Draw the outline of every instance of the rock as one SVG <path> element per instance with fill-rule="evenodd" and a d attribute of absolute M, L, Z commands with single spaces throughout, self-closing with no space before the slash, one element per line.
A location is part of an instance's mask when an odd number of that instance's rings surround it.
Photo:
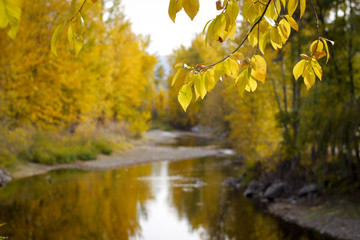
<path fill-rule="evenodd" d="M 262 183 L 256 180 L 254 180 L 250 182 L 247 187 L 243 194 L 245 197 L 250 198 L 256 198 L 262 195 L 262 192 L 264 187 Z"/>
<path fill-rule="evenodd" d="M 301 198 L 302 197 L 310 197 L 318 195 L 320 193 L 320 189 L 318 185 L 314 184 L 304 185 L 298 192 L 298 196 Z"/>
<path fill-rule="evenodd" d="M 275 198 L 282 197 L 280 196 L 284 193 L 286 184 L 283 182 L 279 181 L 270 185 L 266 190 L 264 194 L 264 197 L 270 200 L 274 200 Z"/>
<path fill-rule="evenodd" d="M 4 169 L 0 168 L 0 187 L 4 186 L 12 180 L 11 176 L 7 173 Z"/>
<path fill-rule="evenodd" d="M 242 179 L 241 177 L 237 178 L 229 177 L 231 178 L 226 179 L 223 183 L 224 186 L 230 186 L 234 188 L 235 189 L 239 189 L 241 185 Z"/>

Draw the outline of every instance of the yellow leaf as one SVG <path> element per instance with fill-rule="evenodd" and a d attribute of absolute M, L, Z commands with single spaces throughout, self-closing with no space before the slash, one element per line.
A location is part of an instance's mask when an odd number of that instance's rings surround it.
<path fill-rule="evenodd" d="M 226 23 L 226 19 L 225 14 L 219 14 L 214 21 L 214 25 L 213 29 L 214 33 L 214 37 L 216 41 L 220 41 L 221 42 L 225 40 L 225 35 Z M 219 38 L 221 39 L 218 39 Z"/>
<path fill-rule="evenodd" d="M 169 16 L 175 24 L 176 13 L 179 12 L 182 8 L 182 0 L 170 0 L 168 11 Z"/>
<path fill-rule="evenodd" d="M 188 107 L 191 102 L 192 98 L 192 92 L 191 87 L 187 84 L 185 84 L 180 88 L 178 96 L 178 100 L 180 104 L 186 113 L 187 106 Z"/>
<path fill-rule="evenodd" d="M 281 10 L 281 8 L 277 9 L 278 5 L 275 7 L 274 1 L 271 1 L 271 2 L 266 12 L 265 16 L 268 18 L 275 20 L 278 18 L 278 14 Z"/>
<path fill-rule="evenodd" d="M 314 72 L 319 79 L 322 80 L 322 69 L 320 65 L 317 60 L 313 59 L 311 62 L 311 66 L 312 66 Z"/>
<path fill-rule="evenodd" d="M 214 68 L 212 68 L 207 71 L 206 72 L 204 77 L 205 81 L 205 86 L 207 91 L 210 92 L 214 87 L 216 83 L 214 73 Z"/>
<path fill-rule="evenodd" d="M 243 97 L 243 92 L 244 94 L 245 89 L 249 82 L 248 77 L 248 68 L 239 74 L 235 81 L 237 89 L 241 97 Z"/>
<path fill-rule="evenodd" d="M 253 31 L 249 34 L 248 39 L 250 43 L 252 46 L 253 48 L 258 42 L 258 32 L 259 31 L 255 30 Z"/>
<path fill-rule="evenodd" d="M 289 15 L 285 15 L 286 18 L 290 25 L 294 30 L 298 31 L 299 27 L 298 29 L 298 25 L 296 21 L 290 16 Z"/>
<path fill-rule="evenodd" d="M 291 17 L 292 16 L 296 9 L 298 5 L 298 1 L 300 0 L 289 0 L 287 5 L 288 13 Z"/>
<path fill-rule="evenodd" d="M 224 67 L 223 62 L 220 63 L 215 66 L 214 72 L 214 76 L 215 82 L 217 82 L 223 74 L 224 72 Z"/>
<path fill-rule="evenodd" d="M 208 20 L 203 29 L 202 34 L 205 34 L 205 31 L 210 22 L 212 22 L 212 20 Z"/>
<path fill-rule="evenodd" d="M 223 62 L 224 70 L 224 72 L 227 76 L 235 78 L 238 74 L 239 70 L 239 66 L 240 67 L 237 61 L 231 58 L 229 58 Z"/>
<path fill-rule="evenodd" d="M 324 46 L 322 42 L 323 41 L 317 40 L 316 40 L 311 44 L 310 49 L 312 55 L 315 55 L 315 53 L 321 53 L 323 50 L 323 46 Z"/>
<path fill-rule="evenodd" d="M 288 39 L 290 35 L 291 31 L 291 29 L 290 25 L 287 20 L 283 19 L 282 19 L 279 24 L 279 28 L 280 30 L 279 32 L 282 37 L 282 41 L 285 45 L 285 43 Z"/>
<path fill-rule="evenodd" d="M 233 60 L 241 61 L 245 60 L 245 58 L 243 54 L 239 52 L 234 52 L 236 53 L 231 54 L 230 58 L 235 59 Z"/>
<path fill-rule="evenodd" d="M 300 12 L 300 17 L 301 19 L 305 11 L 306 7 L 306 0 L 300 0 L 300 6 L 301 14 Z"/>
<path fill-rule="evenodd" d="M 320 38 L 323 42 L 325 47 L 327 59 L 326 63 L 326 65 L 328 61 L 330 56 L 329 53 L 329 51 L 326 39 L 322 38 Z"/>
<path fill-rule="evenodd" d="M 74 31 L 72 25 L 73 24 L 69 24 L 68 31 L 68 38 L 70 50 L 73 51 L 75 50 L 75 44 L 74 40 L 75 38 Z"/>
<path fill-rule="evenodd" d="M 228 37 L 232 40 L 234 40 L 235 35 L 237 27 L 235 21 L 233 24 L 229 24 L 229 28 L 227 30 L 227 37 Z"/>
<path fill-rule="evenodd" d="M 269 32 L 264 33 L 266 34 L 261 34 L 259 37 L 259 48 L 262 53 L 265 54 L 266 45 L 268 41 L 269 36 Z"/>
<path fill-rule="evenodd" d="M 293 69 L 293 74 L 296 81 L 303 73 L 304 71 L 304 66 L 305 60 L 302 60 L 300 61 L 295 65 Z"/>
<path fill-rule="evenodd" d="M 179 69 L 178 69 L 172 80 L 171 85 L 172 86 L 173 86 L 179 77 L 181 72 L 182 72 L 183 69 L 181 68 Z"/>
<path fill-rule="evenodd" d="M 199 10 L 199 0 L 182 0 L 182 5 L 187 15 L 189 16 L 192 21 L 197 14 Z"/>
<path fill-rule="evenodd" d="M 231 22 L 235 22 L 238 16 L 239 12 L 239 7 L 238 3 L 234 0 L 229 0 L 229 2 L 226 8 L 226 13 L 229 15 L 230 19 Z"/>
<path fill-rule="evenodd" d="M 0 3 L 0 29 L 6 28 L 9 24 L 10 28 L 8 32 L 8 36 L 12 39 L 14 39 L 18 30 L 20 18 L 21 16 L 21 1 L 17 0 L 1 0 Z"/>
<path fill-rule="evenodd" d="M 255 79 L 251 77 L 250 78 L 247 85 L 246 84 L 245 90 L 249 92 L 254 92 L 257 88 L 257 83 Z"/>
<path fill-rule="evenodd" d="M 83 46 L 83 36 L 81 35 L 77 37 L 75 41 L 75 55 L 78 56 L 80 51 L 81 51 L 81 50 Z"/>
<path fill-rule="evenodd" d="M 199 95 L 203 100 L 207 92 L 205 85 L 205 83 L 204 74 L 195 74 L 194 81 L 195 90 Z"/>
<path fill-rule="evenodd" d="M 258 55 L 256 55 L 251 58 L 251 76 L 255 79 L 263 83 L 264 85 L 265 81 L 267 68 L 267 66 L 265 59 L 262 56 Z"/>
<path fill-rule="evenodd" d="M 308 67 L 305 69 L 304 74 L 304 82 L 307 88 L 308 91 L 314 84 L 315 82 L 315 75 L 313 71 L 312 66 L 311 68 L 309 64 Z"/>
<path fill-rule="evenodd" d="M 51 50 L 54 55 L 57 56 L 57 49 L 56 49 L 58 41 L 61 36 L 62 33 L 64 29 L 65 24 L 63 23 L 61 24 L 59 24 L 56 28 L 52 36 L 51 43 Z"/>
<path fill-rule="evenodd" d="M 273 27 L 270 31 L 270 42 L 274 49 L 277 50 L 282 48 L 282 39 L 279 32 L 278 27 Z"/>

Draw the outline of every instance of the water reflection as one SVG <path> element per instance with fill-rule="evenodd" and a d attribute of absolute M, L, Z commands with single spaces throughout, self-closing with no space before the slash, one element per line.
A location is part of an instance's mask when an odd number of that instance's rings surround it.
<path fill-rule="evenodd" d="M 0 204 L 0 222 L 7 222 L 2 234 L 12 239 L 127 239 L 140 235 L 141 229 L 138 219 L 141 214 L 146 216 L 146 201 L 153 198 L 152 192 L 149 183 L 136 181 L 137 177 L 148 176 L 152 173 L 152 165 L 147 165 L 126 170 L 86 173 L 70 171 L 52 173 L 46 176 L 35 177 L 13 182 L 1 191 Z"/>
<path fill-rule="evenodd" d="M 228 176 L 236 176 L 238 170 L 232 160 L 227 160 L 215 158 L 207 158 L 176 162 L 152 164 L 114 171 L 96 172 L 61 171 L 42 176 L 15 181 L 0 190 L 0 222 L 7 222 L 6 226 L 0 228 L 0 236 L 5 235 L 12 239 L 112 239 L 144 239 L 148 240 L 175 239 L 187 240 L 192 239 L 208 239 L 283 240 L 330 239 L 283 223 L 258 211 L 253 203 L 243 198 L 241 193 L 220 185 Z"/>
<path fill-rule="evenodd" d="M 253 203 L 243 197 L 241 193 L 230 188 L 226 188 L 220 184 L 229 176 L 236 176 L 237 170 L 233 164 L 229 164 L 229 160 L 225 161 L 218 159 L 210 159 L 208 158 L 189 161 L 173 162 L 169 164 L 169 176 L 176 176 L 180 175 L 187 179 L 195 179 L 204 183 L 202 187 L 194 187 L 191 192 L 185 188 L 175 184 L 170 185 L 170 190 L 169 203 L 177 212 L 179 219 L 187 219 L 193 231 L 202 229 L 202 239 L 241 239 L 248 240 L 257 239 L 278 240 L 289 239 L 293 240 L 320 239 L 330 239 L 330 238 L 305 230 L 286 224 L 271 217 L 263 215 L 256 207 Z"/>

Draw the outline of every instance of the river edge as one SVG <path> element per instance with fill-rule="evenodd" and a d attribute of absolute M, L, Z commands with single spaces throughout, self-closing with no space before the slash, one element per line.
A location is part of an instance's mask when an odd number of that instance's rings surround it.
<path fill-rule="evenodd" d="M 287 199 L 280 199 L 273 203 L 269 204 L 266 208 L 269 213 L 287 222 L 327 235 L 336 239 L 349 240 L 360 240 L 360 206 L 359 202 L 356 203 L 344 197 L 331 198 L 327 196 L 322 196 L 314 199 L 305 200 L 294 203 L 289 202 Z"/>
<path fill-rule="evenodd" d="M 77 161 L 73 163 L 65 164 L 46 165 L 35 163 L 23 163 L 16 166 L 9 171 L 12 178 L 14 179 L 23 178 L 45 174 L 51 171 L 63 169 L 69 169 L 97 171 L 112 170 L 146 164 L 164 161 L 177 161 L 195 158 L 199 158 L 211 156 L 223 156 L 229 154 L 229 149 L 220 149 L 215 146 L 187 147 L 174 147 L 170 145 L 176 143 L 176 139 L 185 135 L 194 135 L 206 138 L 210 138 L 211 134 L 205 133 L 179 132 L 179 131 L 170 132 L 158 130 L 152 130 L 147 132 L 143 139 L 138 140 L 134 140 L 130 142 L 131 147 L 125 150 L 114 151 L 111 155 L 98 155 L 97 160 L 85 161 Z M 230 149 L 230 154 L 233 152 Z"/>
<path fill-rule="evenodd" d="M 164 161 L 176 161 L 211 156 L 225 156 L 228 152 L 224 149 L 220 149 L 215 146 L 193 147 L 172 147 L 171 144 L 176 142 L 176 138 L 185 135 L 193 135 L 207 138 L 212 136 L 210 134 L 185 132 L 169 132 L 153 130 L 148 132 L 144 138 L 131 143 L 133 147 L 124 151 L 115 151 L 111 156 L 99 155 L 97 160 L 87 161 L 80 161 L 70 164 L 61 164 L 49 166 L 40 164 L 30 163 L 18 165 L 11 173 L 12 178 L 24 178 L 47 173 L 54 170 L 65 169 L 72 169 L 96 171 L 99 170 L 111 170 Z M 264 210 L 270 214 L 301 227 L 311 229 L 323 234 L 326 234 L 337 239 L 347 239 L 351 240 L 360 239 L 360 204 L 350 204 L 342 199 L 338 201 L 331 201 L 325 198 L 320 198 L 307 201 L 292 203 L 285 199 L 278 199 L 273 203 L 267 204 Z"/>

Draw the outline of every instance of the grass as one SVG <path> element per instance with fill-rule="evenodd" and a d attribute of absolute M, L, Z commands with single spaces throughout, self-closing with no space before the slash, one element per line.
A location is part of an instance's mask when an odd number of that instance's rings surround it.
<path fill-rule="evenodd" d="M 69 131 L 56 129 L 48 130 L 43 130 L 30 126 L 24 126 L 13 129 L 0 125 L 0 167 L 4 167 L 11 169 L 22 162 L 31 162 L 45 164 L 49 165 L 67 163 L 72 163 L 78 160 L 88 161 L 96 159 L 99 154 L 109 155 L 113 153 L 115 149 L 120 150 L 128 149 L 131 145 L 125 142 L 127 138 L 132 136 L 127 124 L 120 122 L 114 122 L 102 127 L 96 126 L 96 123 L 85 123 L 77 125 L 75 129 L 70 133 Z"/>
<path fill-rule="evenodd" d="M 21 160 L 50 165 L 62 163 L 71 163 L 77 160 L 92 160 L 96 159 L 99 153 L 109 155 L 114 151 L 114 145 L 111 141 L 104 137 L 91 138 L 89 139 L 79 136 L 60 136 L 44 133 L 40 133 L 33 137 L 32 143 L 27 148 L 20 152 L 18 156 Z"/>

